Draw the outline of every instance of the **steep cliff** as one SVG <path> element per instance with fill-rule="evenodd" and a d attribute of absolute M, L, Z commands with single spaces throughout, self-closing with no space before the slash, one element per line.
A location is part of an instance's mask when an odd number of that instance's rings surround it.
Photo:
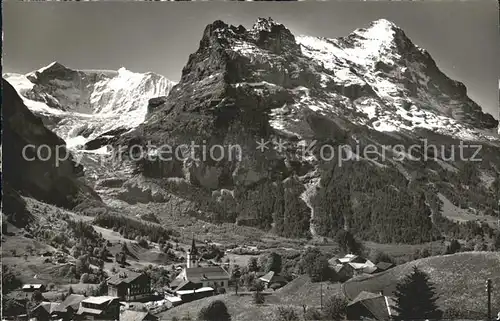
<path fill-rule="evenodd" d="M 40 119 L 29 111 L 16 91 L 7 81 L 2 79 L 2 104 L 3 120 L 2 124 L 3 130 L 2 136 L 3 158 L 2 164 L 3 172 L 3 182 L 8 188 L 8 197 L 3 199 L 3 210 L 9 215 L 18 213 L 15 204 L 11 204 L 11 200 L 18 199 L 17 194 L 32 197 L 39 200 L 65 208 L 71 208 L 86 200 L 100 200 L 99 196 L 83 182 L 83 167 L 74 162 L 62 139 L 45 127 Z"/>

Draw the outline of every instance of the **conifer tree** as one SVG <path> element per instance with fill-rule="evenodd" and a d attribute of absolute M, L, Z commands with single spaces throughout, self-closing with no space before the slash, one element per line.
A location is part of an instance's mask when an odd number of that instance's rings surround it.
<path fill-rule="evenodd" d="M 443 313 L 438 308 L 436 304 L 437 298 L 434 287 L 429 280 L 429 276 L 427 274 L 416 267 L 414 267 L 412 273 L 406 277 L 397 285 L 395 294 L 396 300 L 396 304 L 395 308 L 398 313 L 398 320 L 426 320 L 439 319 Z"/>

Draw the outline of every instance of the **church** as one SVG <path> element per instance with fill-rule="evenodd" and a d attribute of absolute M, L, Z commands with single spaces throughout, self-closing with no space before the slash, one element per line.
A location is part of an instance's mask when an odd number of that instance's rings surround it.
<path fill-rule="evenodd" d="M 211 288 L 216 292 L 220 289 L 223 288 L 227 290 L 229 283 L 230 275 L 222 266 L 200 266 L 200 261 L 201 257 L 196 246 L 194 238 L 193 237 L 191 248 L 187 253 L 187 262 L 186 266 L 178 276 L 171 282 L 170 287 L 171 291 L 175 293 L 181 291 Z"/>

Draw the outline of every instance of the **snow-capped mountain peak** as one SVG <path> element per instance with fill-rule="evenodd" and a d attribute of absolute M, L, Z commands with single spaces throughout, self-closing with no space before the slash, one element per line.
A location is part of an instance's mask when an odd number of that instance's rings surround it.
<path fill-rule="evenodd" d="M 67 67 L 58 62 L 54 62 L 46 66 L 25 75 L 15 74 L 4 74 L 4 78 L 12 84 L 23 98 L 28 108 L 45 119 L 48 127 L 54 131 L 67 142 L 69 147 L 75 147 L 86 143 L 106 133 L 113 132 L 122 132 L 135 127 L 144 121 L 148 108 L 148 101 L 152 98 L 163 96 L 167 96 L 175 83 L 158 74 L 152 72 L 140 73 L 133 72 L 121 66 L 117 71 L 109 70 L 75 70 Z"/>
<path fill-rule="evenodd" d="M 27 77 L 29 75 L 35 77 L 36 77 L 37 73 L 42 73 L 49 70 L 54 69 L 65 69 L 65 67 L 63 65 L 56 61 L 54 61 L 48 65 L 41 68 L 28 74 L 27 73 Z"/>
<path fill-rule="evenodd" d="M 277 85 L 292 90 L 298 102 L 294 106 L 299 110 L 305 107 L 324 114 L 344 115 L 352 113 L 351 121 L 369 126 L 380 131 L 412 130 L 423 128 L 466 139 L 484 139 L 483 135 L 473 128 L 485 129 L 496 127 L 498 123 L 490 115 L 483 113 L 480 107 L 467 96 L 466 89 L 462 83 L 450 79 L 440 71 L 429 53 L 415 45 L 397 25 L 385 19 L 373 21 L 364 28 L 357 29 L 345 37 L 333 39 L 305 36 L 294 36 L 285 26 L 270 19 L 259 18 L 252 28 L 247 31 L 240 27 L 228 26 L 220 20 L 206 28 L 212 32 L 205 33 L 203 44 L 218 43 L 221 50 L 238 54 L 256 67 L 238 67 L 250 70 L 243 82 L 235 86 L 253 85 L 256 91 L 263 91 L 259 86 Z M 296 127 L 280 116 L 270 121 L 276 129 L 285 130 L 289 127 Z M 203 58 L 209 47 L 201 47 L 199 54 Z M 322 95 L 314 97 L 318 89 L 322 89 Z M 234 71 L 234 79 L 238 78 L 239 69 Z M 201 64 L 196 59 L 188 64 Z M 272 115 L 279 114 L 278 110 L 273 110 Z"/>

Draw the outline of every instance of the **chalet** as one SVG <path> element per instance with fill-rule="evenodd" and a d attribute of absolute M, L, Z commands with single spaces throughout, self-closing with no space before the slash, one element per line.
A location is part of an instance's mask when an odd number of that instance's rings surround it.
<path fill-rule="evenodd" d="M 22 286 L 22 291 L 27 292 L 33 292 L 37 290 L 41 292 L 45 292 L 46 288 L 45 289 L 45 285 L 41 284 L 26 284 Z"/>
<path fill-rule="evenodd" d="M 78 310 L 82 301 L 86 298 L 84 295 L 74 294 L 70 294 L 63 302 L 59 304 L 57 308 L 57 312 L 58 316 L 62 318 L 64 320 L 70 320 L 74 317 L 73 316 Z"/>
<path fill-rule="evenodd" d="M 281 286 L 285 285 L 287 282 L 285 278 L 277 273 L 273 272 L 275 271 L 271 271 L 261 277 L 258 279 L 264 283 L 266 287 L 268 287 L 273 284 L 278 284 Z"/>
<path fill-rule="evenodd" d="M 152 295 L 151 287 L 151 283 L 150 279 L 148 275 L 144 273 L 138 273 L 132 272 L 126 271 L 128 272 L 123 272 L 108 278 L 107 282 L 108 288 L 108 295 L 117 297 L 121 300 L 128 301 L 132 301 L 146 299 Z"/>
<path fill-rule="evenodd" d="M 59 303 L 51 302 L 42 302 L 39 304 L 31 310 L 31 316 L 35 318 L 36 318 L 37 321 L 47 321 L 57 317 L 59 313 L 64 311 L 59 311 L 58 306 L 59 308 Z"/>
<path fill-rule="evenodd" d="M 96 297 L 89 297 L 81 301 L 80 306 L 78 310 L 75 314 L 75 320 L 118 320 L 119 318 L 120 307 L 121 305 L 118 297 L 108 296 L 100 296 Z"/>
<path fill-rule="evenodd" d="M 358 295 L 353 301 L 349 303 L 346 310 L 347 318 L 349 320 L 361 320 L 365 319 L 372 320 L 389 320 L 393 319 L 397 316 L 397 312 L 394 309 L 395 302 L 393 298 L 379 294 L 363 291 L 358 294 Z"/>
<path fill-rule="evenodd" d="M 376 272 L 377 268 L 375 264 L 369 260 L 357 255 L 352 254 L 348 254 L 341 258 L 333 258 L 328 261 L 330 266 L 336 271 L 338 276 L 340 280 L 344 281 L 354 276 L 358 275 L 367 274 L 371 274 Z"/>
<path fill-rule="evenodd" d="M 128 310 L 126 310 L 121 312 L 119 320 L 122 321 L 158 321 L 158 317 L 155 316 L 148 312 L 144 312 Z"/>

